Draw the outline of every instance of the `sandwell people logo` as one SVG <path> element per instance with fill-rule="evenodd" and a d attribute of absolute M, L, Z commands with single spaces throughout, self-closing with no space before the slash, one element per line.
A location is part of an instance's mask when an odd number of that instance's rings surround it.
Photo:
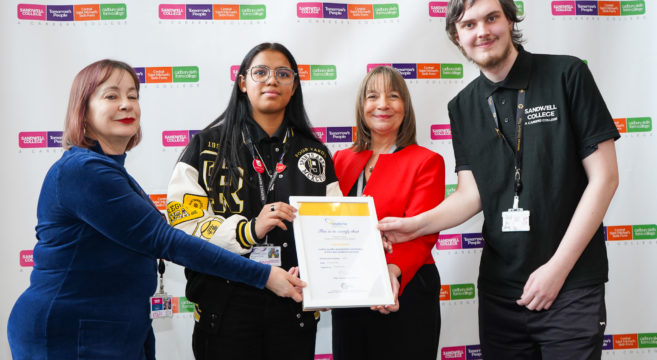
<path fill-rule="evenodd" d="M 140 83 L 151 84 L 182 83 L 198 83 L 200 78 L 199 75 L 199 70 L 198 66 L 162 66 L 158 67 L 133 67 L 139 79 Z"/>
<path fill-rule="evenodd" d="M 68 22 L 91 21 L 116 20 L 125 20 L 127 17 L 127 7 L 125 3 L 102 4 L 66 5 L 58 5 L 26 4 L 17 4 L 17 13 L 18 19 L 23 20 L 49 21 Z"/>
<path fill-rule="evenodd" d="M 366 20 L 389 19 L 399 18 L 399 5 L 395 3 L 379 4 L 362 4 L 315 2 L 297 2 L 297 18 L 321 19 L 350 20 Z"/>
<path fill-rule="evenodd" d="M 267 13 L 265 4 L 195 4 L 160 4 L 158 7 L 158 15 L 161 20 L 265 20 Z"/>
<path fill-rule="evenodd" d="M 19 148 L 23 149 L 46 148 L 62 148 L 62 143 L 63 131 L 30 131 L 28 132 L 19 132 L 18 137 L 18 142 Z"/>
<path fill-rule="evenodd" d="M 394 68 L 402 75 L 404 79 L 463 79 L 463 64 L 453 63 L 369 63 L 366 68 L 367 72 L 377 66 L 389 66 Z"/>
<path fill-rule="evenodd" d="M 608 17 L 645 15 L 646 11 L 645 3 L 643 0 L 621 1 L 608 1 L 572 0 L 564 1 L 551 1 L 551 11 L 553 16 L 599 16 Z"/>

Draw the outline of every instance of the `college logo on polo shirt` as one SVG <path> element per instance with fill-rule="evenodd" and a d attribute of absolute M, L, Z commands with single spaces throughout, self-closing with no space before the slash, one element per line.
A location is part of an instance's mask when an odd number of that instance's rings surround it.
<path fill-rule="evenodd" d="M 545 123 L 558 121 L 558 109 L 556 104 L 546 104 L 525 109 L 526 120 L 525 125 L 532 125 L 541 123 Z"/>
<path fill-rule="evenodd" d="M 302 174 L 306 176 L 310 180 L 314 182 L 320 183 L 325 182 L 326 178 L 326 163 L 323 157 L 319 154 L 315 152 L 307 152 L 300 157 L 298 161 L 298 167 Z"/>

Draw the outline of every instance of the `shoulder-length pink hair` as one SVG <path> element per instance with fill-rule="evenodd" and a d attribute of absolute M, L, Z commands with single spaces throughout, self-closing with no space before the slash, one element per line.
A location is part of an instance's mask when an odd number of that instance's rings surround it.
<path fill-rule="evenodd" d="M 137 92 L 139 92 L 139 79 L 133 68 L 124 62 L 109 59 L 105 59 L 93 63 L 87 66 L 78 73 L 74 79 L 70 92 L 63 136 L 63 146 L 66 150 L 73 146 L 88 148 L 94 145 L 93 141 L 85 136 L 85 129 L 89 100 L 95 90 L 111 76 L 114 70 L 125 70 L 133 79 Z M 139 143 L 141 139 L 141 126 L 137 133 L 132 137 L 127 145 L 126 151 L 131 149 Z"/>

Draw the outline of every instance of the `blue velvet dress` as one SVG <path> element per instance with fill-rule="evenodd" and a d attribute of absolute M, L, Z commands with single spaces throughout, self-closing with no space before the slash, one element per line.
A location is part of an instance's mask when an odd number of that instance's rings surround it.
<path fill-rule="evenodd" d="M 38 204 L 36 229 L 38 241 L 34 249 L 34 266 L 29 287 L 15 303 L 8 322 L 8 336 L 13 359 L 155 359 L 154 335 L 151 325 L 148 302 L 156 288 L 157 279 L 156 258 L 164 258 L 200 272 L 216 275 L 260 288 L 264 288 L 271 268 L 243 258 L 169 226 L 136 182 L 129 176 L 124 167 L 125 155 L 113 156 L 105 155 L 98 145 L 94 149 L 71 148 L 51 168 L 45 177 Z"/>

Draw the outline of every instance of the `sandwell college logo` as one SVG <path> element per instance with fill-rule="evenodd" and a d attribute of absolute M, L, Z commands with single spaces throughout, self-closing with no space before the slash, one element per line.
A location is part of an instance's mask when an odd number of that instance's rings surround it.
<path fill-rule="evenodd" d="M 443 347 L 440 352 L 441 360 L 479 360 L 483 359 L 480 345 L 468 345 L 464 346 L 459 346 Z"/>
<path fill-rule="evenodd" d="M 264 20 L 266 17 L 266 6 L 262 4 L 168 4 L 160 4 L 158 8 L 159 19 L 164 20 Z"/>
<path fill-rule="evenodd" d="M 297 5 L 297 18 L 316 18 L 331 19 L 354 20 L 367 20 L 399 18 L 399 5 L 395 3 L 381 4 L 356 4 L 338 3 L 316 2 L 299 2 Z"/>
<path fill-rule="evenodd" d="M 73 5 L 51 5 L 29 4 L 17 4 L 17 13 L 18 19 L 23 20 L 54 21 L 74 22 L 82 21 L 125 20 L 127 17 L 127 9 L 126 4 L 120 3 L 113 4 L 95 4 Z"/>
<path fill-rule="evenodd" d="M 169 130 L 162 132 L 162 145 L 165 147 L 182 147 L 187 145 L 192 137 L 201 130 Z"/>

